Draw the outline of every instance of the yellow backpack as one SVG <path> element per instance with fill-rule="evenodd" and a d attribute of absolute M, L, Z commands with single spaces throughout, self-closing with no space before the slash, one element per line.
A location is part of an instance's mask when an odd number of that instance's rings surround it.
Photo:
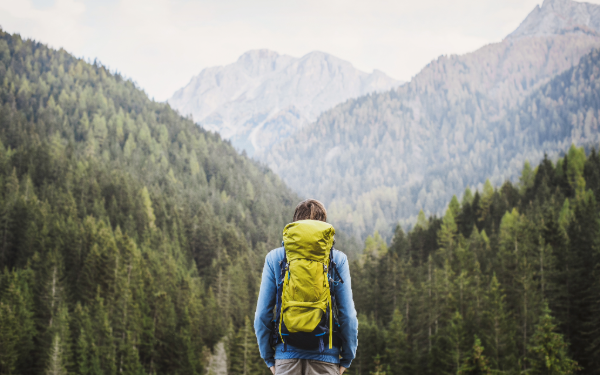
<path fill-rule="evenodd" d="M 317 349 L 324 350 L 324 339 L 328 339 L 328 348 L 332 348 L 334 344 L 334 328 L 339 327 L 334 316 L 335 302 L 330 285 L 333 281 L 335 264 L 332 259 L 331 253 L 333 249 L 335 230 L 330 224 L 321 221 L 309 220 L 302 220 L 287 225 L 283 232 L 283 241 L 286 257 L 281 263 L 281 274 L 278 279 L 276 316 L 275 323 L 278 336 L 275 343 L 281 340 L 286 348 L 288 344 L 305 349 Z"/>

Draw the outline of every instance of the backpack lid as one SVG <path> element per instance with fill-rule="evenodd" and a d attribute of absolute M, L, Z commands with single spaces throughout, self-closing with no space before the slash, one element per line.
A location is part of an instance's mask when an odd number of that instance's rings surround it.
<path fill-rule="evenodd" d="M 331 224 L 325 222 L 313 220 L 301 220 L 289 224 L 284 228 L 283 235 L 284 244 L 288 261 L 299 259 L 308 259 L 324 263 L 327 263 L 330 251 L 333 245 L 335 230 Z"/>

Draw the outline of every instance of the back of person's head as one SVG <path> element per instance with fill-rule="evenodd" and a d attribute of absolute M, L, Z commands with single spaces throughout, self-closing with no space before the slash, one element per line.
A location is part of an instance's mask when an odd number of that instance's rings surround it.
<path fill-rule="evenodd" d="M 293 219 L 294 222 L 301 220 L 316 220 L 326 222 L 327 218 L 327 212 L 323 204 L 317 200 L 313 199 L 308 199 L 299 203 L 296 208 Z"/>

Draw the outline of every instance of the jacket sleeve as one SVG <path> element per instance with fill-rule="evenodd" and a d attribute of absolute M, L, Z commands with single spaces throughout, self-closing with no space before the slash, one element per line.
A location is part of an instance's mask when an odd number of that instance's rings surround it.
<path fill-rule="evenodd" d="M 254 327 L 257 338 L 260 354 L 268 367 L 275 366 L 274 349 L 269 345 L 269 338 L 272 328 L 273 312 L 276 296 L 276 283 L 275 272 L 269 260 L 269 255 L 267 255 L 263 269 L 262 278 L 255 316 Z"/>
<path fill-rule="evenodd" d="M 349 266 L 347 258 L 345 256 L 341 264 L 337 265 L 338 271 L 344 282 L 336 285 L 336 297 L 338 302 L 339 316 L 339 320 L 342 337 L 342 348 L 340 365 L 346 368 L 349 368 L 353 359 L 355 358 L 358 341 L 358 324 L 357 315 L 354 304 L 351 286 L 351 280 Z"/>

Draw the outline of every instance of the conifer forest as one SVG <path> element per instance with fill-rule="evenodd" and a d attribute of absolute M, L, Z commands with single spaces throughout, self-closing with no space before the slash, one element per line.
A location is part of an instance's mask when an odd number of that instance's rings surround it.
<path fill-rule="evenodd" d="M 252 325 L 264 259 L 268 251 L 280 245 L 282 228 L 292 220 L 294 207 L 301 199 L 272 171 L 235 150 L 217 134 L 203 130 L 165 104 L 152 101 L 135 84 L 96 62 L 90 63 L 15 34 L 0 32 L 0 375 L 210 374 L 210 363 L 221 348 L 226 355 L 227 373 L 248 375 L 271 374 L 259 354 Z M 345 233 L 338 233 L 338 247 L 351 258 L 352 287 L 359 318 L 359 352 L 348 373 L 359 375 L 456 374 L 600 374 L 600 154 L 591 147 L 567 147 L 558 160 L 545 159 L 538 165 L 524 164 L 519 181 L 493 186 L 488 179 L 481 191 L 466 189 L 460 200 L 454 195 L 443 216 L 427 217 L 422 211 L 409 231 L 397 226 L 389 244 L 376 232 L 368 237 L 358 252 Z"/>

